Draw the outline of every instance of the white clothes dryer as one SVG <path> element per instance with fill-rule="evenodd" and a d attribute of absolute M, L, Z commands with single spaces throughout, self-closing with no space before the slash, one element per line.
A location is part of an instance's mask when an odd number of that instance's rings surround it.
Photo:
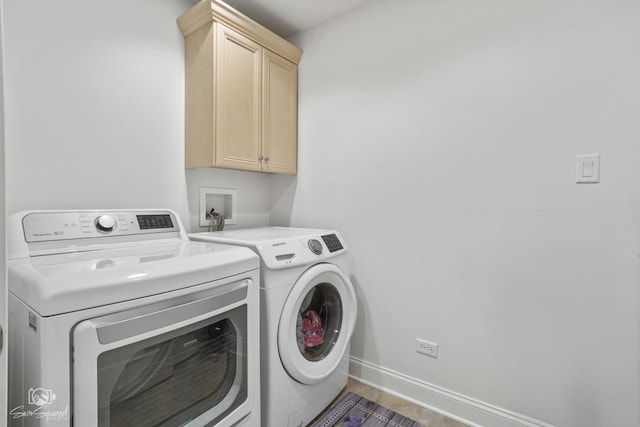
<path fill-rule="evenodd" d="M 253 249 L 261 258 L 261 283 L 260 290 L 261 312 L 261 385 L 263 427 L 300 427 L 308 424 L 337 397 L 347 383 L 350 342 L 356 321 L 357 305 L 354 289 L 350 281 L 347 260 L 347 247 L 338 232 L 329 230 L 265 227 L 217 232 L 191 234 L 190 238 L 194 240 L 244 246 Z"/>
<path fill-rule="evenodd" d="M 92 211 L 34 211 L 15 214 L 8 221 L 9 353 L 9 426 L 69 427 L 73 426 L 202 426 L 206 425 L 259 427 L 259 258 L 246 248 L 190 241 L 177 215 L 169 210 Z"/>

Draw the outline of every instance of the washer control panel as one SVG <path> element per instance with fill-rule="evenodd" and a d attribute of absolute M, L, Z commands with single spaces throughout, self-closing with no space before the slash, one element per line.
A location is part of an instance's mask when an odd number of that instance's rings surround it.
<path fill-rule="evenodd" d="M 309 248 L 314 254 L 319 255 L 322 253 L 323 249 L 322 245 L 320 241 L 316 239 L 309 239 L 308 244 Z"/>
<path fill-rule="evenodd" d="M 189 234 L 191 240 L 243 246 L 250 248 L 260 255 L 263 267 L 270 269 L 282 269 L 331 261 L 347 253 L 348 248 L 340 233 L 336 230 L 281 227 L 258 227 L 252 228 Z"/>
<path fill-rule="evenodd" d="M 327 234 L 329 235 L 325 235 L 321 236 L 324 242 L 328 249 L 331 253 L 341 250 L 344 248 L 340 240 L 337 236 L 336 234 Z"/>
<path fill-rule="evenodd" d="M 85 211 L 83 212 L 32 212 L 22 218 L 25 241 L 29 243 L 86 238 L 98 238 L 112 236 L 133 235 L 168 232 L 180 232 L 179 223 L 172 211 Z"/>
<path fill-rule="evenodd" d="M 337 233 L 328 233 L 315 235 L 277 239 L 258 244 L 257 248 L 266 266 L 270 268 L 283 268 L 295 265 L 313 263 L 329 259 L 342 252 L 346 249 Z"/>

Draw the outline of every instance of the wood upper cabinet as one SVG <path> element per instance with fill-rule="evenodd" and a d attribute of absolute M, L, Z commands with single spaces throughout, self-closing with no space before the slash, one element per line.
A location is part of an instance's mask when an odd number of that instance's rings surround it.
<path fill-rule="evenodd" d="M 185 38 L 185 65 L 186 93 L 185 108 L 185 162 L 187 168 L 206 167 L 219 167 L 275 173 L 297 174 L 297 66 L 302 54 L 301 50 L 242 15 L 222 2 L 209 0 L 200 2 L 177 20 Z"/>
<path fill-rule="evenodd" d="M 216 66 L 214 119 L 215 133 L 215 166 L 260 171 L 262 166 L 260 158 L 262 151 L 261 145 L 262 119 L 261 89 L 262 85 L 262 50 L 260 46 L 238 33 L 217 23 Z"/>
<path fill-rule="evenodd" d="M 264 170 L 268 172 L 296 174 L 297 160 L 297 66 L 266 49 L 263 52 L 262 132 L 262 151 L 264 155 Z"/>

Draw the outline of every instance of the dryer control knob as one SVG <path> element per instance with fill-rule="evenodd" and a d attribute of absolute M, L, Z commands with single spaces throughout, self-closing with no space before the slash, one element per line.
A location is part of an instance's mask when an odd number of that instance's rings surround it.
<path fill-rule="evenodd" d="M 308 245 L 310 249 L 314 254 L 319 255 L 321 254 L 323 249 L 322 246 L 321 242 L 315 239 L 312 239 L 308 241 Z"/>
<path fill-rule="evenodd" d="M 102 215 L 97 217 L 95 221 L 95 225 L 98 230 L 105 232 L 110 232 L 114 230 L 116 225 L 116 222 L 114 218 L 108 215 Z"/>

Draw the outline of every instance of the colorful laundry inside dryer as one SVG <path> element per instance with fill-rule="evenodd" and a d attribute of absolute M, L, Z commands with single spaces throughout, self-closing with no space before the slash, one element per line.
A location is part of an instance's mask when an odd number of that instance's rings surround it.
<path fill-rule="evenodd" d="M 312 347 L 316 347 L 324 343 L 323 339 L 324 331 L 320 315 L 315 310 L 309 310 L 302 314 L 302 318 L 301 333 L 304 347 L 307 348 Z"/>

